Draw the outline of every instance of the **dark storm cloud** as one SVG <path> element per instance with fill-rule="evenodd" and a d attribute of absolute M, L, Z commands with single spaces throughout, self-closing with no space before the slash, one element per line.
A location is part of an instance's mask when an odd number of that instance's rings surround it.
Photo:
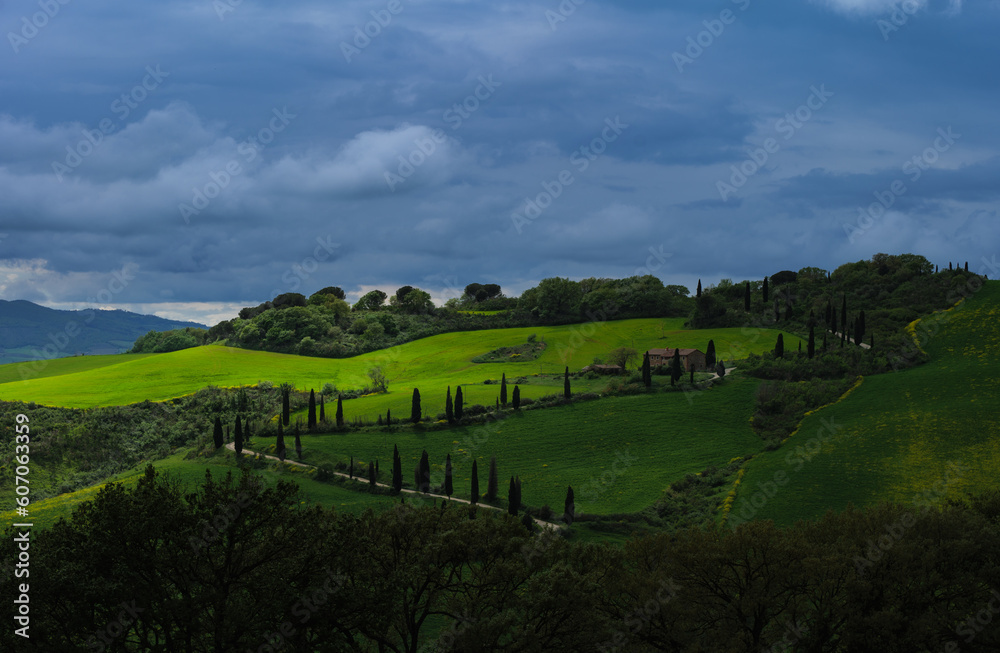
<path fill-rule="evenodd" d="M 29 38 L 22 34 L 38 3 L 3 4 L 0 21 L 8 43 L 0 86 L 0 297 L 67 305 L 93 298 L 124 265 L 135 273 L 114 302 L 207 322 L 281 292 L 341 285 L 355 296 L 368 288 L 420 284 L 442 300 L 471 281 L 497 282 L 516 293 L 546 276 L 624 276 L 649 271 L 672 284 L 760 276 L 780 268 L 829 267 L 880 251 L 913 251 L 937 258 L 986 256 L 996 239 L 997 85 L 995 32 L 1000 22 L 995 4 L 915 0 L 893 21 L 893 3 L 880 0 L 806 0 L 774 6 L 752 0 L 681 3 L 566 1 L 482 3 L 413 0 L 331 3 L 128 3 L 110 1 L 66 4 Z M 949 127 L 963 135 L 911 182 L 902 167 Z M 785 141 L 776 127 L 822 84 L 834 95 Z M 899 177 L 907 190 L 852 240 L 845 228 Z M 781 144 L 728 199 L 717 189 L 771 137 Z M 535 218 L 517 223 L 532 202 L 546 204 Z"/>

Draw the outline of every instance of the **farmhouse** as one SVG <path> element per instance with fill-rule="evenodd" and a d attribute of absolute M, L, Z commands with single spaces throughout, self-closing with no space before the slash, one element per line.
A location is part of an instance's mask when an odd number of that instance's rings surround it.
<path fill-rule="evenodd" d="M 619 365 L 595 364 L 584 367 L 581 371 L 586 372 L 593 371 L 599 374 L 604 374 L 617 375 L 623 373 L 623 368 Z"/>
<path fill-rule="evenodd" d="M 679 352 L 681 364 L 684 371 L 688 371 L 693 370 L 697 371 L 704 370 L 706 365 L 705 354 L 697 349 L 680 349 Z M 669 365 L 674 355 L 675 349 L 670 348 L 648 349 L 650 364 L 653 367 Z"/>

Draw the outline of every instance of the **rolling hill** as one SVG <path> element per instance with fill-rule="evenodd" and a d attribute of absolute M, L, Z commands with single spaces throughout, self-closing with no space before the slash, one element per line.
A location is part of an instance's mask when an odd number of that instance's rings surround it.
<path fill-rule="evenodd" d="M 72 311 L 51 309 L 23 300 L 10 301 L 0 300 L 0 363 L 39 361 L 66 356 L 115 354 L 130 349 L 137 338 L 150 331 L 162 331 L 188 327 L 207 328 L 197 323 L 177 321 L 119 310 L 101 310 L 91 309 Z"/>
<path fill-rule="evenodd" d="M 846 399 L 805 418 L 798 431 L 780 449 L 760 454 L 749 462 L 729 518 L 735 523 L 746 518 L 772 519 L 781 524 L 818 517 L 829 509 L 842 509 L 849 504 L 861 506 L 884 500 L 907 504 L 919 509 L 951 497 L 998 487 L 997 470 L 1000 466 L 1000 430 L 996 418 L 1000 397 L 997 353 L 1000 349 L 1000 282 L 993 281 L 954 308 L 923 318 L 928 327 L 920 345 L 931 357 L 931 362 L 898 372 L 867 377 Z"/>

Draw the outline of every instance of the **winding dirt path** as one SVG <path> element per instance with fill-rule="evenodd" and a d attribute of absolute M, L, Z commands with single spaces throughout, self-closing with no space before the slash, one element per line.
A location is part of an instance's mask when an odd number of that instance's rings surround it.
<path fill-rule="evenodd" d="M 471 501 L 439 494 L 425 493 L 410 488 L 402 488 L 401 493 L 417 495 L 424 497 L 440 498 L 447 501 L 463 504 L 472 505 Z M 282 461 L 276 456 L 257 452 L 244 448 L 242 453 L 262 457 L 267 459 L 294 465 L 305 468 L 316 468 L 316 466 L 288 459 Z M 370 485 L 370 481 L 357 476 L 353 477 L 345 473 L 333 471 L 332 474 L 366 485 Z M 535 518 L 532 518 L 536 524 L 548 529 L 560 529 L 560 525 Z M 485 504 L 475 504 L 482 508 L 506 512 L 503 508 Z M 229 442 L 224 446 L 235 453 L 235 442 Z M 377 487 L 390 488 L 388 484 L 376 482 Z"/>

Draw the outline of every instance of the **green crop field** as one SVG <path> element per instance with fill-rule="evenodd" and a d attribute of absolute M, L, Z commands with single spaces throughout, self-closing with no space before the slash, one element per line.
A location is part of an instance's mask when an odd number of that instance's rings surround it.
<path fill-rule="evenodd" d="M 272 486 L 280 479 L 292 480 L 300 486 L 303 500 L 348 512 L 359 512 L 369 508 L 377 509 L 394 503 L 399 500 L 385 495 L 374 495 L 365 491 L 363 486 L 353 489 L 334 484 L 320 482 L 304 471 L 275 464 L 267 468 L 253 471 L 261 476 L 265 483 Z M 206 469 L 217 479 L 224 477 L 226 473 L 240 474 L 232 452 L 220 452 L 209 458 L 186 459 L 189 449 L 181 449 L 177 453 L 153 463 L 158 471 L 175 479 L 187 487 L 192 489 L 204 481 Z M 61 517 L 69 517 L 77 505 L 92 500 L 107 483 L 121 482 L 127 485 L 134 484 L 144 472 L 146 463 L 112 477 L 106 482 L 77 491 L 30 503 L 30 520 L 38 529 L 53 525 Z M 0 512 L 0 527 L 23 520 L 12 511 Z"/>
<path fill-rule="evenodd" d="M 501 496 L 505 498 L 511 475 L 521 477 L 524 503 L 537 507 L 547 504 L 561 511 L 568 484 L 574 487 L 578 511 L 595 513 L 632 512 L 649 506 L 674 481 L 713 465 L 725 465 L 730 459 L 759 451 L 763 444 L 749 426 L 757 381 L 732 377 L 722 385 L 697 393 L 663 393 L 608 398 L 522 413 L 488 426 L 419 431 L 403 429 L 302 436 L 305 462 L 346 461 L 350 455 L 357 461 L 379 460 L 382 474 L 391 469 L 393 445 L 398 445 L 403 464 L 403 481 L 412 484 L 413 472 L 423 449 L 428 451 L 434 477 L 442 477 L 446 453 L 452 455 L 456 496 L 469 498 L 472 458 L 478 461 L 480 490 L 485 493 L 490 456 L 497 456 Z"/>
<path fill-rule="evenodd" d="M 244 350 L 214 344 L 165 354 L 131 357 L 115 356 L 52 360 L 45 366 L 45 377 L 22 380 L 15 366 L 0 366 L 0 379 L 14 379 L 0 385 L 0 399 L 30 401 L 46 405 L 81 407 L 128 404 L 147 400 L 160 401 L 190 394 L 208 385 L 227 386 L 254 384 L 262 379 L 277 383 L 288 381 L 300 389 L 321 388 L 327 381 L 344 388 L 358 388 L 368 385 L 367 370 L 376 364 L 383 368 L 389 380 L 390 395 L 375 398 L 363 412 L 374 415 L 388 407 L 399 405 L 408 415 L 410 394 L 415 386 L 442 405 L 446 385 L 481 384 L 486 377 L 498 379 L 502 371 L 511 376 L 560 373 L 566 366 L 575 371 L 591 363 L 594 357 L 606 357 L 613 348 L 629 345 L 640 351 L 656 347 L 695 347 L 704 350 L 709 339 L 714 339 L 717 351 L 728 359 L 771 349 L 779 331 L 731 329 L 683 330 L 682 318 L 625 320 L 552 327 L 500 329 L 442 334 L 348 359 L 322 359 Z M 474 364 L 470 359 L 501 346 L 521 344 L 532 334 L 549 345 L 535 362 Z M 526 396 L 538 396 L 562 390 L 557 381 L 550 387 L 527 385 Z M 83 359 L 107 358 L 115 363 L 81 370 Z M 488 391 L 468 402 L 493 403 L 497 392 L 491 386 Z M 797 347 L 800 338 L 785 333 L 785 348 Z M 425 414 L 436 414 L 439 409 L 428 409 Z"/>
<path fill-rule="evenodd" d="M 997 486 L 1000 463 L 1000 426 L 997 421 L 997 408 L 1000 404 L 1000 282 L 993 281 L 956 308 L 923 319 L 929 331 L 919 344 L 932 357 L 929 363 L 907 370 L 869 377 L 846 400 L 806 417 L 798 433 L 776 451 L 761 454 L 749 463 L 730 517 L 751 516 L 783 523 L 816 517 L 828 509 L 841 509 L 849 503 L 859 506 L 887 500 L 918 506 Z M 781 488 L 767 485 L 783 474 L 789 479 Z"/>
<path fill-rule="evenodd" d="M 0 365 L 0 384 L 23 381 L 25 379 L 35 379 L 87 371 L 115 365 L 148 357 L 154 354 L 117 354 L 109 355 L 75 356 L 42 361 L 32 361 Z"/>

